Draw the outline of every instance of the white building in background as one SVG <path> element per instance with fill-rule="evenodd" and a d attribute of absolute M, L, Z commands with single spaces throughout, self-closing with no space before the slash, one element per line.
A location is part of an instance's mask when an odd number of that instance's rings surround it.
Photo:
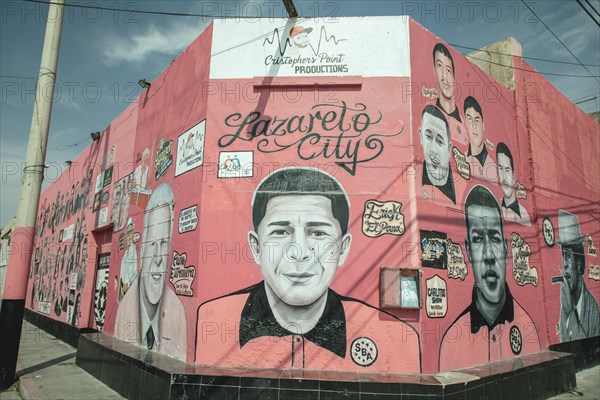
<path fill-rule="evenodd" d="M 0 303 L 3 296 L 4 286 L 5 279 L 8 260 L 9 248 L 11 242 L 13 230 L 15 225 L 16 220 L 14 217 L 2 230 L 0 236 L 0 297 Z"/>

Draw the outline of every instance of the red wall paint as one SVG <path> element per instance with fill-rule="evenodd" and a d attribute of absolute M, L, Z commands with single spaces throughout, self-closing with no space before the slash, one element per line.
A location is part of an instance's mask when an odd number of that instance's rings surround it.
<path fill-rule="evenodd" d="M 108 208 L 112 210 L 115 185 L 137 170 L 146 147 L 149 151 L 148 188 L 153 192 L 162 184 L 168 184 L 174 193 L 172 242 L 169 249 L 169 266 L 174 253 L 186 255 L 185 267 L 195 266 L 191 296 L 175 295 L 177 288 L 167 279 L 165 287 L 171 310 L 184 310 L 173 325 L 183 324 L 178 333 L 160 333 L 158 350 L 190 362 L 198 361 L 196 321 L 200 304 L 260 282 L 264 278 L 249 249 L 248 233 L 252 228 L 251 202 L 254 189 L 271 172 L 287 165 L 322 168 L 336 178 L 345 189 L 351 202 L 349 228 L 353 240 L 348 257 L 330 286 L 338 293 L 379 307 L 379 274 L 382 267 L 422 268 L 422 310 L 388 309 L 389 314 L 375 313 L 373 325 L 400 318 L 415 329 L 420 339 L 422 371 L 429 374 L 438 370 L 441 341 L 445 332 L 471 302 L 471 292 L 475 281 L 472 266 L 467 258 L 464 201 L 471 187 L 483 183 L 499 201 L 504 196 L 500 184 L 462 178 L 451 155 L 456 205 L 434 186 L 422 184 L 424 154 L 420 139 L 421 110 L 436 99 L 427 98 L 422 88 L 436 88 L 431 49 L 440 40 L 410 20 L 410 55 L 411 77 L 277 78 L 269 82 L 262 79 L 210 79 L 210 57 L 214 25 L 197 38 L 103 133 L 101 140 L 90 145 L 66 172 L 43 193 L 40 212 L 53 203 L 58 191 L 64 194 L 93 164 L 92 200 L 96 175 L 107 168 L 110 148 L 116 146 Z M 498 143 L 505 142 L 513 154 L 516 179 L 523 185 L 528 198 L 518 200 L 530 215 L 531 227 L 505 221 L 504 234 L 508 244 L 506 281 L 513 296 L 531 318 L 536 328 L 520 327 L 524 342 L 534 334 L 542 349 L 561 340 L 556 333 L 560 307 L 560 289 L 551 283 L 560 262 L 560 246 L 547 247 L 541 236 L 542 218 L 550 217 L 558 239 L 558 208 L 577 213 L 584 234 L 591 233 L 595 245 L 600 241 L 598 234 L 598 126 L 537 74 L 516 72 L 517 91 L 508 91 L 450 47 L 460 91 L 455 98 L 463 124 L 452 123 L 452 130 L 462 129 L 451 145 L 466 156 L 469 142 L 463 103 L 468 94 L 474 96 L 482 106 L 490 158 L 497 162 L 495 150 Z M 369 158 L 379 150 L 375 135 L 381 135 L 382 153 L 371 161 L 359 163 L 354 174 L 334 163 L 335 157 L 311 156 L 323 149 L 313 143 L 300 147 L 293 136 L 278 137 L 284 149 L 274 153 L 276 136 L 260 136 L 253 141 L 238 140 L 227 146 L 227 138 L 250 112 L 259 111 L 263 118 L 289 119 L 295 115 L 308 119 L 319 110 L 341 112 L 345 103 L 347 124 L 363 103 L 372 120 L 382 119 L 354 139 L 361 142 L 359 155 Z M 120 307 L 136 295 L 133 290 L 119 300 L 121 266 L 127 245 L 121 246 L 126 227 L 117 227 L 111 238 L 106 307 L 103 332 L 140 343 L 140 339 L 127 332 L 120 336 L 115 325 Z M 463 280 L 451 278 L 448 270 L 424 266 L 421 231 L 439 231 L 461 248 L 468 274 Z M 400 202 L 406 230 L 403 235 L 385 235 L 372 239 L 362 231 L 364 207 L 371 200 Z M 89 208 L 79 214 L 86 222 L 90 246 L 79 327 L 97 327 L 93 313 L 96 264 L 96 255 L 106 249 L 96 249 L 92 233 L 96 226 L 98 213 L 93 213 Z M 204 165 L 175 177 L 179 136 L 205 119 Z M 511 233 L 518 233 L 531 248 L 530 264 L 537 269 L 537 285 L 520 286 L 514 278 Z M 220 179 L 221 152 L 243 153 L 253 151 L 253 177 Z M 377 339 L 380 361 L 375 370 L 410 372 L 381 361 L 394 352 L 417 353 L 417 348 L 407 349 L 398 344 L 393 329 L 385 325 L 370 336 Z M 447 313 L 443 318 L 429 318 L 425 305 L 427 281 L 437 275 L 446 282 Z M 133 192 L 128 214 L 140 239 L 134 243 L 140 264 L 146 197 L 135 203 Z M 173 165 L 167 166 L 165 175 L 156 179 L 156 156 L 162 140 L 172 141 Z M 198 227 L 187 233 L 178 233 L 180 211 L 196 206 Z M 27 306 L 37 312 L 38 306 L 31 286 L 39 287 L 39 273 L 30 277 Z M 481 363 L 478 352 L 463 352 L 458 367 Z M 263 346 L 244 355 L 247 362 L 268 362 L 257 354 L 270 349 Z M 585 281 L 592 294 L 599 299 L 600 284 L 586 276 Z M 356 368 L 357 362 L 353 364 L 330 364 L 331 369 Z M 58 240 L 46 230 L 37 247 L 47 238 L 50 244 Z M 306 81 L 322 83 L 321 89 L 299 85 Z M 75 216 L 68 218 L 55 232 L 76 222 Z M 495 358 L 515 357 L 509 347 Z M 465 343 L 470 339 L 465 330 L 455 341 Z M 138 330 L 142 323 L 133 315 L 129 320 Z M 168 343 L 186 343 L 184 353 Z M 524 93 L 526 84 L 532 83 L 536 91 Z M 225 345 L 240 346 L 234 342 L 225 335 Z M 57 317 L 51 309 L 49 317 L 63 321 L 64 316 Z M 502 335 L 509 335 L 511 324 L 507 323 Z M 221 365 L 236 365 L 232 358 Z M 523 355 L 532 348 L 523 345 Z M 599 264 L 590 256 L 586 262 Z M 324 136 L 323 127 L 314 130 Z M 185 339 L 176 336 L 185 330 Z"/>

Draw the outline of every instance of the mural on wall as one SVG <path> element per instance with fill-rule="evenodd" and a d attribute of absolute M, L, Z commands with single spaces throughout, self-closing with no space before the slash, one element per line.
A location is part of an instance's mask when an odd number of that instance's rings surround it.
<path fill-rule="evenodd" d="M 546 216 L 543 220 L 542 225 L 542 233 L 545 244 L 549 247 L 553 247 L 555 243 L 555 236 L 554 227 L 551 220 L 547 217 Z"/>
<path fill-rule="evenodd" d="M 130 199 L 133 181 L 133 174 L 129 174 L 114 184 L 114 188 L 110 220 L 114 224 L 113 231 L 116 232 L 124 229 L 129 213 L 130 203 Z"/>
<path fill-rule="evenodd" d="M 428 318 L 442 318 L 446 316 L 448 306 L 446 281 L 438 275 L 436 275 L 431 278 L 426 280 L 426 310 Z"/>
<path fill-rule="evenodd" d="M 422 256 L 421 258 L 423 267 L 428 267 L 442 269 L 446 269 L 448 256 L 446 242 L 447 244 L 447 236 L 445 233 L 434 231 L 426 231 L 420 230 L 420 236 L 421 252 Z"/>
<path fill-rule="evenodd" d="M 148 202 L 145 212 L 141 238 L 140 261 L 141 266 L 139 274 L 132 282 L 118 307 L 115 324 L 115 336 L 119 339 L 138 344 L 151 350 L 157 350 L 179 359 L 185 360 L 187 344 L 187 328 L 185 312 L 183 305 L 171 288 L 167 285 L 174 220 L 174 195 L 171 186 L 166 183 L 161 183 L 154 190 Z"/>
<path fill-rule="evenodd" d="M 560 276 L 552 278 L 552 282 L 561 284 L 560 299 L 561 306 L 559 324 L 560 337 L 561 341 L 577 340 L 600 335 L 600 313 L 597 301 L 588 289 L 584 280 L 586 263 L 586 258 L 583 244 L 585 237 L 581 232 L 578 216 L 564 210 L 558 210 L 558 226 L 559 236 L 556 242 L 560 245 L 562 256 L 562 267 L 559 266 Z"/>
<path fill-rule="evenodd" d="M 466 156 L 466 160 L 471 166 L 471 175 L 477 180 L 496 184 L 498 181 L 497 169 L 496 164 L 488 152 L 488 147 L 492 147 L 491 143 L 484 138 L 484 120 L 482 108 L 477 100 L 473 96 L 468 96 L 464 101 L 464 107 L 465 123 L 469 138 L 469 147 Z"/>
<path fill-rule="evenodd" d="M 133 180 L 130 200 L 132 205 L 135 205 L 143 209 L 147 204 L 151 191 L 148 178 L 150 162 L 150 148 L 144 148 L 140 155 L 138 152 L 137 160 L 138 164 L 135 169 L 133 175 Z"/>
<path fill-rule="evenodd" d="M 594 245 L 593 240 L 591 235 L 587 235 L 587 255 L 590 256 L 597 257 L 597 249 Z"/>
<path fill-rule="evenodd" d="M 531 226 L 530 218 L 528 213 L 524 207 L 519 203 L 516 195 L 517 191 L 515 189 L 516 179 L 514 171 L 514 166 L 513 157 L 508 147 L 505 143 L 501 142 L 496 146 L 496 154 L 499 182 L 502 188 L 503 193 L 503 197 L 501 202 L 503 219 L 508 222 L 515 222 L 522 225 Z"/>
<path fill-rule="evenodd" d="M 387 234 L 400 236 L 405 233 L 404 215 L 402 213 L 402 203 L 394 201 L 382 202 L 375 200 L 368 200 L 365 204 L 362 220 L 362 230 L 364 235 L 371 238 L 375 238 Z"/>
<path fill-rule="evenodd" d="M 267 176 L 255 189 L 252 200 L 252 229 L 247 236 L 252 256 L 259 267 L 264 280 L 247 288 L 203 303 L 198 309 L 195 362 L 199 364 L 209 364 L 280 368 L 291 368 L 382 371 L 413 372 L 421 370 L 419 336 L 412 326 L 395 316 L 354 298 L 342 296 L 329 288 L 338 270 L 347 260 L 353 239 L 348 230 L 350 215 L 350 204 L 346 192 L 336 179 L 321 170 L 302 167 L 292 167 L 277 170 Z M 223 329 L 237 334 L 222 335 Z M 381 313 L 387 314 L 385 318 L 380 318 Z M 261 357 L 252 357 L 259 352 Z"/>
<path fill-rule="evenodd" d="M 450 128 L 447 120 L 441 111 L 433 105 L 429 105 L 424 108 L 421 118 L 420 136 L 424 157 L 424 164 L 422 170 L 422 186 L 432 185 L 436 188 L 456 205 L 456 199 L 453 176 L 450 166 L 450 153 L 452 145 L 450 139 Z"/>
<path fill-rule="evenodd" d="M 176 294 L 180 296 L 185 296 L 192 297 L 194 294 L 192 287 L 196 276 L 196 267 L 191 265 L 186 267 L 187 259 L 187 254 L 185 253 L 180 254 L 175 251 L 173 251 L 172 263 L 169 280 L 175 289 Z"/>
<path fill-rule="evenodd" d="M 31 291 L 28 300 L 28 307 L 43 313 L 61 321 L 78 326 L 80 314 L 80 304 L 81 296 L 84 291 L 88 258 L 88 230 L 83 213 L 90 204 L 92 175 L 92 170 L 90 169 L 80 181 L 70 184 L 72 190 L 62 193 L 58 190 L 54 201 L 50 203 L 47 197 L 43 199 L 37 219 L 35 234 L 39 245 L 32 260 L 32 266 L 30 271 Z"/>
<path fill-rule="evenodd" d="M 155 172 L 155 178 L 157 181 L 165 175 L 168 169 L 173 163 L 173 141 L 171 140 L 161 139 L 159 147 L 155 156 L 155 163 L 156 167 Z"/>
<path fill-rule="evenodd" d="M 206 119 L 205 119 L 179 136 L 177 142 L 177 157 L 175 171 L 175 177 L 203 165 L 204 155 L 204 143 L 205 139 Z"/>
<path fill-rule="evenodd" d="M 137 248 L 134 243 L 134 229 L 135 227 L 132 218 L 129 218 L 127 224 L 125 235 L 125 244 L 126 250 L 121 262 L 119 285 L 119 292 L 118 301 L 120 302 L 123 297 L 131 286 L 138 274 L 138 253 Z"/>
<path fill-rule="evenodd" d="M 241 152 L 220 152 L 219 155 L 218 178 L 234 178 L 253 177 L 254 173 L 254 152 L 250 151 L 245 151 Z"/>
<path fill-rule="evenodd" d="M 459 243 L 454 243 L 451 239 L 447 239 L 447 249 L 448 253 L 447 260 L 448 277 L 452 279 L 459 279 L 463 281 L 468 274 L 468 268 L 466 264 L 465 257 L 462 248 Z"/>
<path fill-rule="evenodd" d="M 533 253 L 530 245 L 517 233 L 513 232 L 511 236 L 511 246 L 513 266 L 513 277 L 518 285 L 523 286 L 527 284 L 531 284 L 537 287 L 538 281 L 538 273 L 536 268 L 530 264 L 530 259 Z"/>
<path fill-rule="evenodd" d="M 439 361 L 440 370 L 456 369 L 470 365 L 487 363 L 501 360 L 512 355 L 527 354 L 540 351 L 540 344 L 537 329 L 532 319 L 512 295 L 506 283 L 506 268 L 509 260 L 507 239 L 504 233 L 500 206 L 491 191 L 482 185 L 476 185 L 469 192 L 464 203 L 466 231 L 465 247 L 468 259 L 473 271 L 474 281 L 471 304 L 464 310 L 444 334 L 440 348 Z"/>
<path fill-rule="evenodd" d="M 96 326 L 99 331 L 103 330 L 105 318 L 107 297 L 108 293 L 108 282 L 111 253 L 107 252 L 108 253 L 102 253 L 98 255 L 98 264 L 96 280 L 96 285 L 94 297 L 94 311 Z"/>

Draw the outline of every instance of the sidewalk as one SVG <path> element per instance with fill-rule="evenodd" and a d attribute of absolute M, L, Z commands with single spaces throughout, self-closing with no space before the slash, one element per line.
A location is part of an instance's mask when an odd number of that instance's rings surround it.
<path fill-rule="evenodd" d="M 124 398 L 84 371 L 75 364 L 76 358 L 76 349 L 29 323 L 24 322 L 18 359 L 17 374 L 20 378 L 18 384 L 18 396 L 16 390 L 0 392 L 0 400 L 30 400 L 45 400 L 62 399 L 66 400 L 95 399 L 109 400 Z"/>
<path fill-rule="evenodd" d="M 24 323 L 17 369 L 20 380 L 13 388 L 0 393 L 0 400 L 47 400 L 62 399 L 66 400 L 93 399 L 103 400 L 122 399 L 124 398 L 85 372 L 75 364 L 76 354 L 76 349 L 55 338 L 49 334 L 25 321 Z M 571 391 L 552 398 L 552 400 L 600 400 L 600 365 L 590 369 L 582 371 L 577 374 L 577 388 Z"/>

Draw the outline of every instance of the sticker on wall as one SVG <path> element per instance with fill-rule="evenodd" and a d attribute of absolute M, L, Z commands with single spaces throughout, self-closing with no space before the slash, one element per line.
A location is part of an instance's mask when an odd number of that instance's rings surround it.
<path fill-rule="evenodd" d="M 447 312 L 447 288 L 446 281 L 439 276 L 436 275 L 426 281 L 426 310 L 428 318 L 444 318 Z"/>
<path fill-rule="evenodd" d="M 99 193 L 103 188 L 104 178 L 104 171 L 103 171 L 96 177 L 95 188 L 95 194 Z"/>
<path fill-rule="evenodd" d="M 594 245 L 593 243 L 592 236 L 591 235 L 587 235 L 587 255 L 595 257 L 597 257 L 597 249 Z"/>
<path fill-rule="evenodd" d="M 521 333 L 518 327 L 519 326 L 513 325 L 510 330 L 510 343 L 513 354 L 518 355 L 521 353 L 522 347 L 522 343 L 523 341 Z"/>
<path fill-rule="evenodd" d="M 51 303 L 49 302 L 39 301 L 37 305 L 38 312 L 48 315 L 50 314 L 51 307 Z"/>
<path fill-rule="evenodd" d="M 365 203 L 363 215 L 362 230 L 364 235 L 371 238 L 376 238 L 388 234 L 398 236 L 402 236 L 405 232 L 404 216 L 402 213 L 402 203 L 394 201 L 380 202 L 376 200 L 370 200 Z"/>
<path fill-rule="evenodd" d="M 109 214 L 108 211 L 108 207 L 105 207 L 100 210 L 98 218 L 98 225 L 96 226 L 100 227 L 105 226 L 108 222 L 108 218 Z"/>
<path fill-rule="evenodd" d="M 352 341 L 351 348 L 351 357 L 354 363 L 358 365 L 363 367 L 367 367 L 373 364 L 376 360 L 378 355 L 378 351 L 377 347 L 375 343 L 372 339 L 365 337 L 359 337 Z"/>
<path fill-rule="evenodd" d="M 131 190 L 133 185 L 133 174 L 129 174 L 115 183 L 113 191 L 113 197 L 110 220 L 114 223 L 113 231 L 116 232 L 125 228 L 126 221 L 129 214 Z"/>
<path fill-rule="evenodd" d="M 220 152 L 219 161 L 218 178 L 232 178 L 253 177 L 254 171 L 254 153 L 251 151 L 241 151 L 239 152 Z"/>
<path fill-rule="evenodd" d="M 101 201 L 101 205 L 106 205 L 108 202 L 110 198 L 110 195 L 109 190 L 105 190 L 107 191 L 102 192 Z"/>
<path fill-rule="evenodd" d="M 447 263 L 447 248 L 446 244 L 447 240 L 447 236 L 445 233 L 433 231 L 428 231 L 420 230 L 420 238 L 422 257 L 422 266 L 426 267 L 442 269 L 446 269 Z"/>
<path fill-rule="evenodd" d="M 74 236 L 75 226 L 74 224 L 71 225 L 66 227 L 63 231 L 63 242 L 65 242 L 73 239 Z"/>
<path fill-rule="evenodd" d="M 177 157 L 175 171 L 175 176 L 178 176 L 193 169 L 203 165 L 203 158 L 205 135 L 205 128 L 206 120 L 203 120 L 198 124 L 182 134 L 178 137 L 177 146 Z"/>
<path fill-rule="evenodd" d="M 600 281 L 600 265 L 596 265 L 590 264 L 589 267 L 588 272 L 589 270 L 588 275 L 589 279 L 598 281 L 599 279 Z"/>
<path fill-rule="evenodd" d="M 101 203 L 102 192 L 99 192 L 95 194 L 94 199 L 92 210 L 94 213 L 98 211 L 100 207 Z"/>
<path fill-rule="evenodd" d="M 119 251 L 120 251 L 124 250 L 125 244 L 125 233 L 121 233 L 120 235 L 119 233 L 118 243 L 118 247 Z"/>
<path fill-rule="evenodd" d="M 453 147 L 453 157 L 455 161 L 458 173 L 463 179 L 469 180 L 471 175 L 470 170 L 470 165 L 467 161 L 466 156 L 455 147 Z"/>
<path fill-rule="evenodd" d="M 172 265 L 169 280 L 175 289 L 176 295 L 187 296 L 193 296 L 193 291 L 192 286 L 195 278 L 196 270 L 195 266 L 190 266 L 186 267 L 187 257 L 187 253 L 178 254 L 175 250 L 173 253 Z"/>
<path fill-rule="evenodd" d="M 436 89 L 434 88 L 426 88 L 424 85 L 422 88 L 422 93 L 423 97 L 430 99 L 434 99 L 438 97 L 438 93 Z"/>
<path fill-rule="evenodd" d="M 112 165 L 109 167 L 104 171 L 103 188 L 105 188 L 111 184 L 112 183 L 113 171 L 113 167 Z"/>
<path fill-rule="evenodd" d="M 108 165 L 112 166 L 114 163 L 115 158 L 116 154 L 116 144 L 113 144 L 110 149 L 109 152 L 109 154 Z"/>
<path fill-rule="evenodd" d="M 180 234 L 196 230 L 198 224 L 197 205 L 181 210 L 179 216 L 179 220 L 178 229 Z"/>
<path fill-rule="evenodd" d="M 555 234 L 553 225 L 550 219 L 546 217 L 546 218 L 543 219 L 542 228 L 543 235 L 544 241 L 548 247 L 553 247 L 555 243 Z"/>
<path fill-rule="evenodd" d="M 98 264 L 96 285 L 94 299 L 94 312 L 96 324 L 99 331 L 101 331 L 104 325 L 105 317 L 107 293 L 108 286 L 109 270 L 111 253 L 103 253 L 98 255 Z"/>
<path fill-rule="evenodd" d="M 462 248 L 460 244 L 454 243 L 448 238 L 447 245 L 447 250 L 448 256 L 447 260 L 448 278 L 464 280 L 468 273 L 468 269 L 465 261 L 465 257 Z"/>
<path fill-rule="evenodd" d="M 527 198 L 527 192 L 525 186 L 521 184 L 521 183 L 517 181 L 516 184 L 517 188 L 516 193 L 517 198 L 519 199 L 526 200 Z"/>
<path fill-rule="evenodd" d="M 75 303 L 75 295 L 77 279 L 77 273 L 72 273 L 70 278 L 70 282 L 68 299 L 68 303 L 66 317 L 66 322 L 69 323 L 73 320 L 74 309 Z"/>
<path fill-rule="evenodd" d="M 172 152 L 173 146 L 173 141 L 169 140 L 161 139 L 160 145 L 156 153 L 155 158 L 156 171 L 155 174 L 155 179 L 158 180 L 166 174 L 166 172 L 173 162 L 173 156 Z"/>
<path fill-rule="evenodd" d="M 512 233 L 511 238 L 511 244 L 513 260 L 513 275 L 515 280 L 518 285 L 523 286 L 527 284 L 532 284 L 537 287 L 538 281 L 538 276 L 537 269 L 530 265 L 530 259 L 532 252 L 530 247 L 518 233 Z"/>

